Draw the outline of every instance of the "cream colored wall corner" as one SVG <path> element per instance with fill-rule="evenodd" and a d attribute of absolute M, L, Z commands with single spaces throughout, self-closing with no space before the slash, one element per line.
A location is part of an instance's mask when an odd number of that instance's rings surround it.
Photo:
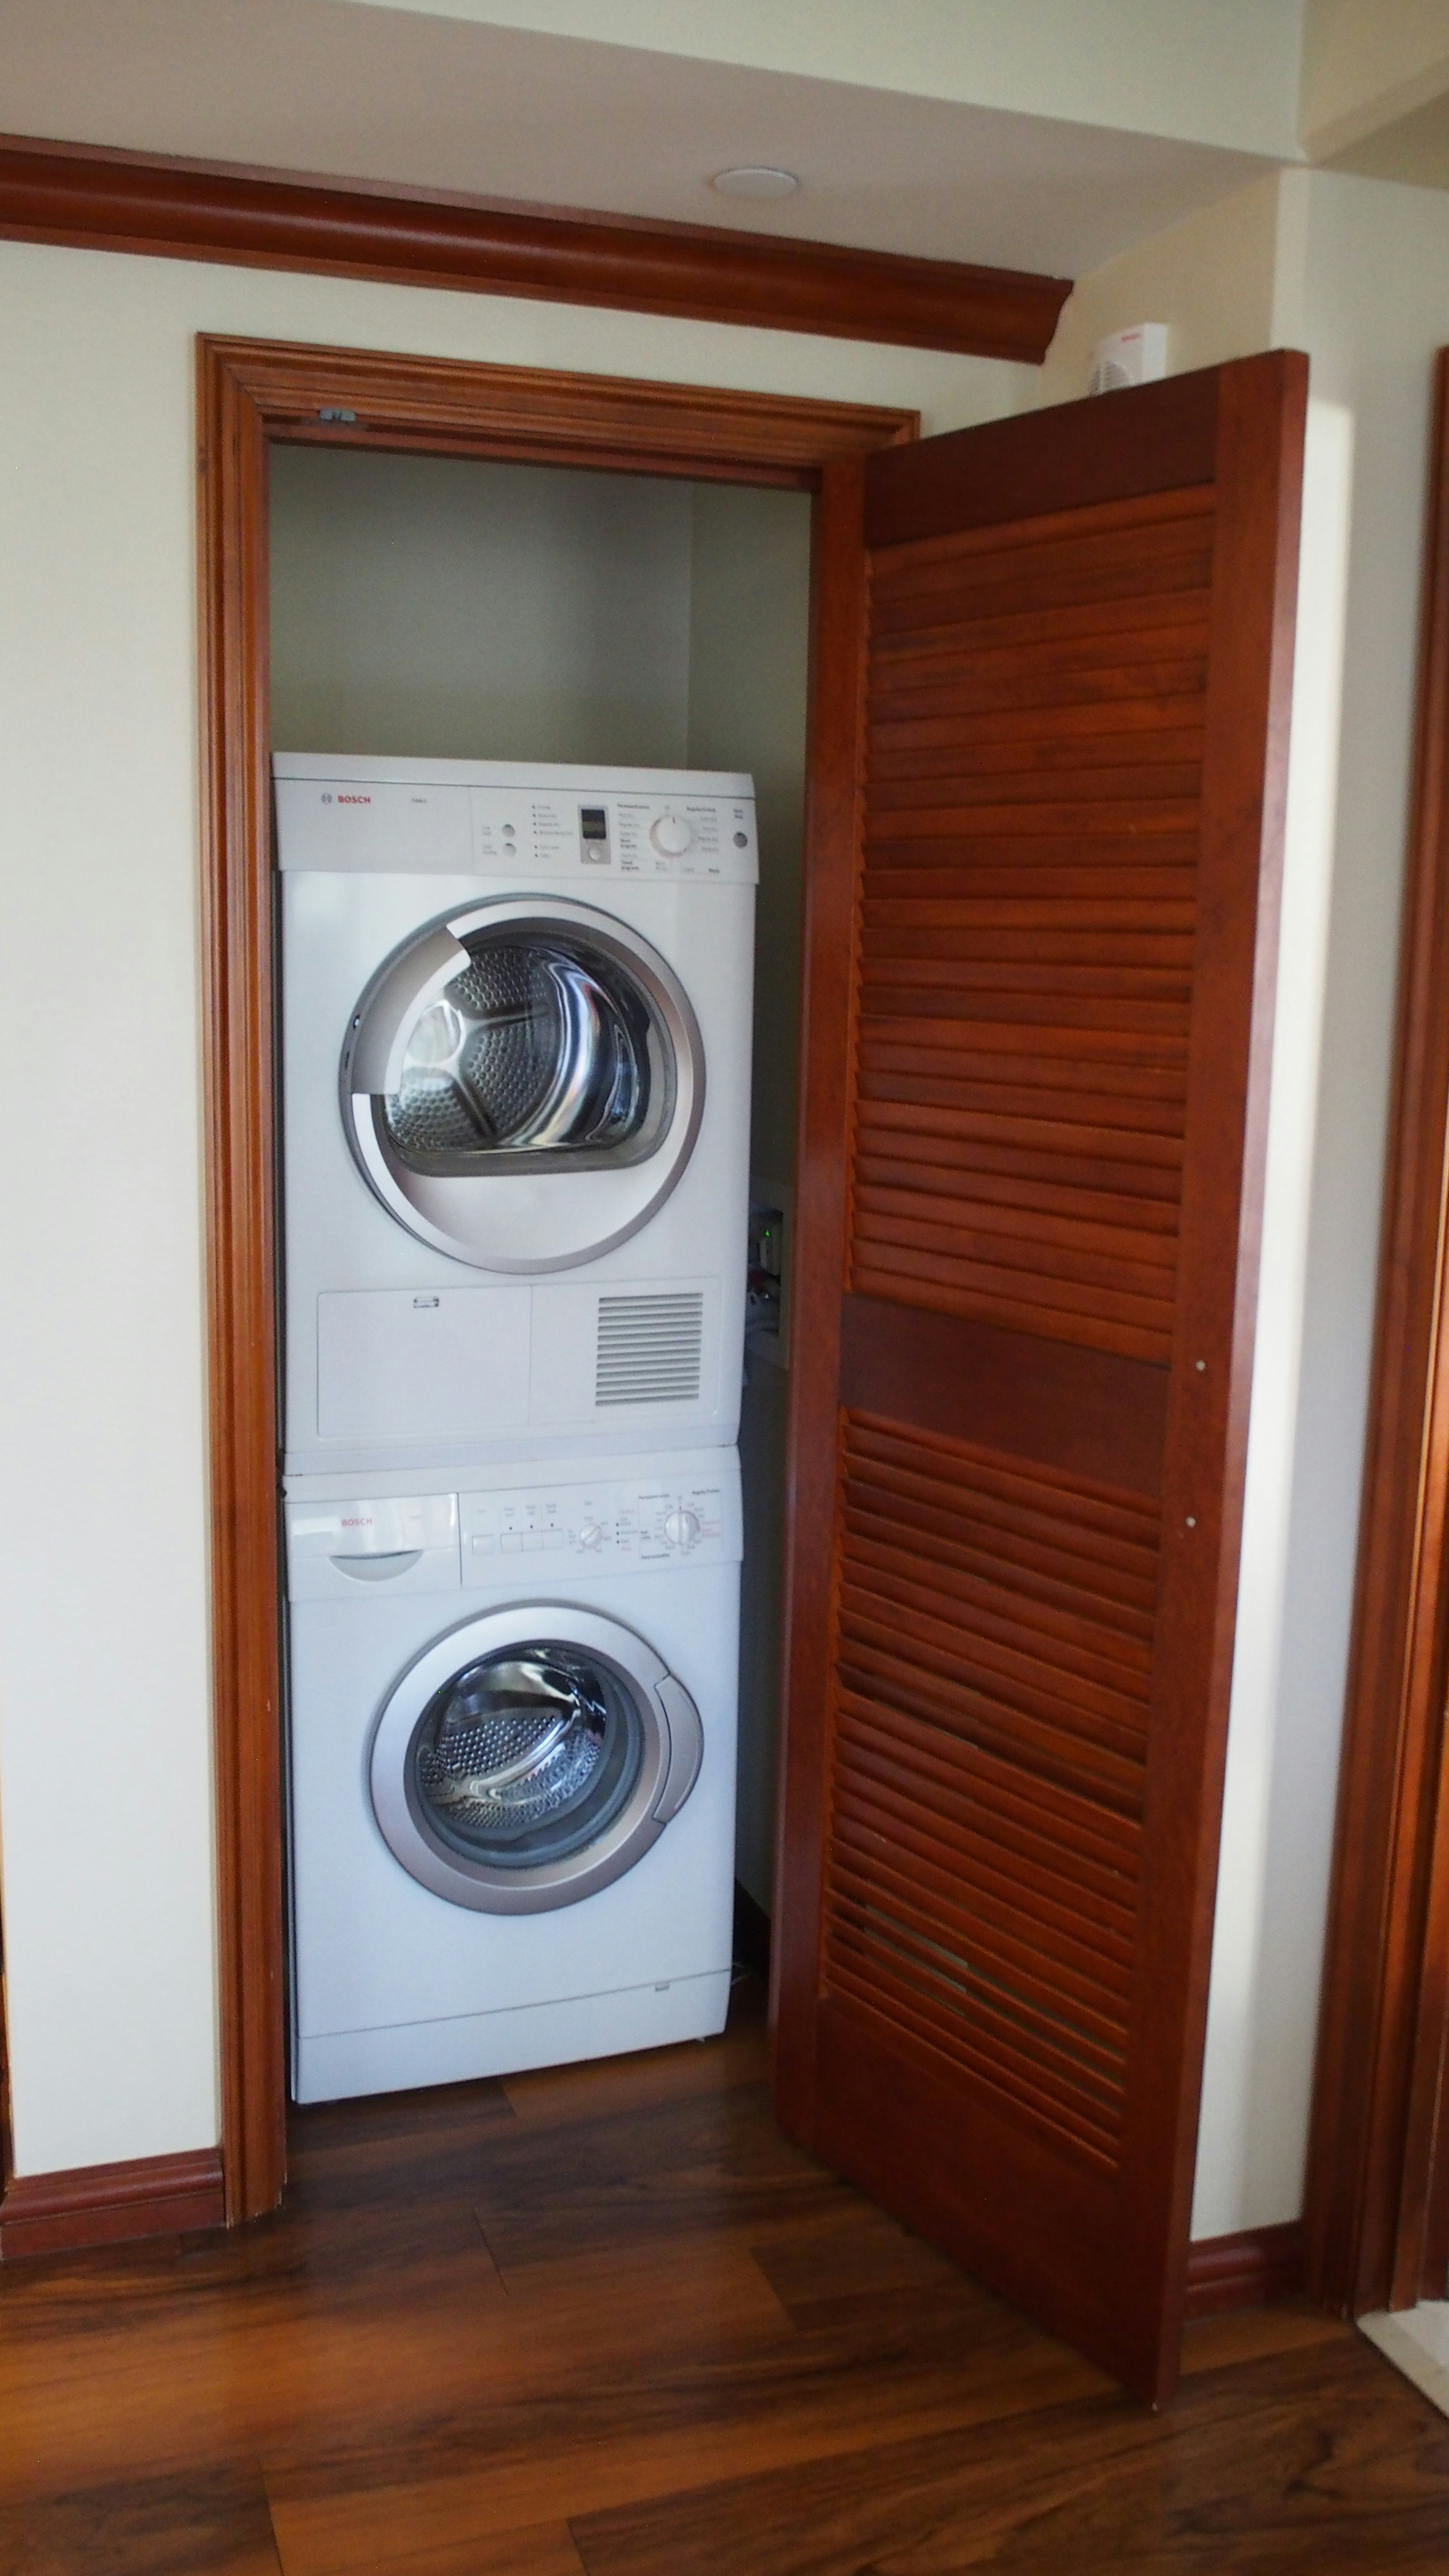
<path fill-rule="evenodd" d="M 3 1135 L 6 1254 L 0 1282 L 0 1835 L 16 2170 L 24 2175 L 207 2146 L 218 2136 L 206 1526 L 197 872 L 194 345 L 204 331 L 917 406 L 934 430 L 1030 407 L 1035 372 L 990 362 L 540 304 L 11 244 L 0 250 L 0 944 L 0 1021 L 10 1108 Z"/>
<path fill-rule="evenodd" d="M 1199 2239 L 1292 2219 L 1301 2207 L 1341 1700 L 1319 1694 L 1308 1722 L 1293 1723 L 1292 1631 L 1298 1593 L 1303 1341 L 1310 1298 L 1322 1289 L 1312 1236 L 1312 1195 L 1335 822 L 1339 710 L 1349 551 L 1353 419 L 1350 410 L 1315 399 L 1310 406 L 1281 939 L 1256 1361 L 1193 2235 Z M 1277 174 L 1150 240 L 1077 283 L 1042 372 L 1043 403 L 1084 396 L 1094 342 L 1133 321 L 1166 321 L 1174 375 L 1307 338 L 1308 174 Z M 1351 1514 L 1358 1461 L 1346 1452 L 1333 1465 Z"/>
<path fill-rule="evenodd" d="M 1209 2235 L 1294 2217 L 1301 2208 L 1356 1564 L 1398 970 L 1399 922 L 1411 779 L 1426 470 L 1434 349 L 1449 340 L 1449 193 L 1333 174 L 1298 172 L 1281 181 L 1273 339 L 1309 350 L 1316 415 L 1333 454 L 1311 453 L 1305 512 L 1278 1048 L 1270 1141 L 1260 1360 L 1250 1438 L 1249 1491 L 1194 2230 Z"/>
<path fill-rule="evenodd" d="M 1306 150 L 1318 161 L 1345 150 L 1442 95 L 1449 86 L 1449 0 L 1305 0 L 1299 131 Z"/>
<path fill-rule="evenodd" d="M 1338 1751 L 1348 1661 L 1377 1281 L 1417 684 L 1419 610 L 1434 351 L 1449 340 L 1449 193 L 1342 175 L 1305 173 L 1295 336 L 1311 351 L 1315 396 L 1352 422 L 1353 460 L 1338 771 L 1332 811 L 1332 878 L 1317 1077 L 1292 1489 L 1278 1645 L 1260 1903 L 1259 1975 L 1237 2037 L 1244 2099 L 1279 2107 L 1277 2148 L 1268 2121 L 1247 2122 L 1244 2191 L 1259 2218 L 1294 2214 L 1302 2176 L 1280 2166 L 1286 2097 L 1298 2092 L 1304 2137 L 1332 1848 Z M 1204 2169 L 1217 2153 L 1204 2101 Z M 1214 2070 L 1219 2103 L 1227 2059 L 1219 2053 Z M 1314 650 L 1304 613 L 1299 646 Z"/>
<path fill-rule="evenodd" d="M 1324 1899 L 1333 1825 L 1332 1781 L 1339 1733 L 1337 1705 L 1321 1705 L 1306 1736 L 1279 1723 L 1292 1692 L 1289 1605 L 1295 1596 L 1295 1487 L 1302 1451 L 1303 1355 L 1334 846 L 1353 467 L 1353 418 L 1345 407 L 1310 399 L 1305 452 L 1299 595 L 1259 1296 L 1219 1875 L 1192 2234 L 1196 2240 L 1290 2220 L 1300 2213 L 1315 2045 Z M 1356 1481 L 1353 1459 L 1339 1468 Z"/>
<path fill-rule="evenodd" d="M 1166 322 L 1169 330 L 1169 371 L 1177 375 L 1272 346 L 1279 290 L 1283 186 L 1299 174 L 1274 174 L 1140 244 L 1078 281 L 1065 305 L 1039 378 L 1042 404 L 1078 399 L 1087 393 L 1092 348 L 1106 334 L 1140 321 Z"/>

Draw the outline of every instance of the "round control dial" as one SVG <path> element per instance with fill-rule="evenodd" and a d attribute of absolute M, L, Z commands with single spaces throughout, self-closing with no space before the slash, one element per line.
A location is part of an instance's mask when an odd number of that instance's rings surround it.
<path fill-rule="evenodd" d="M 663 1525 L 663 1533 L 670 1546 L 683 1549 L 692 1545 L 699 1538 L 701 1525 L 697 1513 L 685 1508 L 676 1508 L 666 1515 Z"/>
<path fill-rule="evenodd" d="M 580 1527 L 577 1533 L 578 1542 L 581 1547 L 590 1551 L 597 1551 L 603 1546 L 607 1533 L 604 1525 L 594 1521 L 585 1521 Z"/>
<path fill-rule="evenodd" d="M 694 841 L 694 830 L 688 819 L 675 810 L 660 815 L 650 827 L 650 839 L 657 851 L 666 856 L 680 856 L 689 850 Z"/>

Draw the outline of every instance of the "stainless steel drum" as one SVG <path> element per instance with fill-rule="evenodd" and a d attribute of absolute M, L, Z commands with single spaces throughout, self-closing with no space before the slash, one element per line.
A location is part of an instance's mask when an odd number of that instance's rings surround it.
<path fill-rule="evenodd" d="M 693 1147 L 703 1108 L 704 1066 L 698 1027 L 687 997 L 662 957 L 630 929 L 578 903 L 535 897 L 486 903 L 430 923 L 393 954 L 359 1001 L 341 1061 L 342 1110 L 348 1140 L 370 1186 L 397 1220 L 423 1240 L 477 1266 L 511 1270 L 556 1269 L 595 1257 L 643 1226 L 677 1182 Z"/>
<path fill-rule="evenodd" d="M 577 1901 L 634 1866 L 688 1797 L 703 1758 L 703 1731 L 692 1699 L 648 1645 L 620 1623 L 581 1609 L 531 1605 L 478 1617 L 438 1642 L 397 1682 L 379 1721 L 369 1764 L 374 1812 L 387 1843 L 409 1873 L 434 1892 L 477 1911 L 537 1912 Z"/>

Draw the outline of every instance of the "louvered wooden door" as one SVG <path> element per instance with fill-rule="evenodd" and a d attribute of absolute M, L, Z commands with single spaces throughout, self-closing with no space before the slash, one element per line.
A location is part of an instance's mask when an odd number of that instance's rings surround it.
<path fill-rule="evenodd" d="M 785 1793 L 776 1920 L 776 2100 L 793 2133 L 1146 2396 L 1171 2387 L 1181 2325 L 1237 1579 L 1280 852 L 1306 361 L 1281 354 L 896 450 L 832 477 L 822 501 L 797 1284 Z"/>

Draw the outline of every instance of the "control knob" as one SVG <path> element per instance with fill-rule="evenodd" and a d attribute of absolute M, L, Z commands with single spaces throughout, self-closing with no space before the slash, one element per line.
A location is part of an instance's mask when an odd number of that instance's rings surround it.
<path fill-rule="evenodd" d="M 666 1515 L 663 1526 L 663 1533 L 670 1546 L 682 1549 L 691 1546 L 699 1536 L 701 1524 L 697 1513 L 685 1508 L 676 1508 Z"/>
<path fill-rule="evenodd" d="M 650 838 L 654 846 L 663 856 L 679 856 L 688 851 L 694 840 L 694 830 L 687 818 L 677 812 L 669 811 L 659 816 L 650 828 Z"/>
<path fill-rule="evenodd" d="M 604 1525 L 594 1521 L 585 1521 L 580 1527 L 577 1533 L 578 1543 L 583 1549 L 595 1551 L 601 1548 L 607 1535 Z"/>

